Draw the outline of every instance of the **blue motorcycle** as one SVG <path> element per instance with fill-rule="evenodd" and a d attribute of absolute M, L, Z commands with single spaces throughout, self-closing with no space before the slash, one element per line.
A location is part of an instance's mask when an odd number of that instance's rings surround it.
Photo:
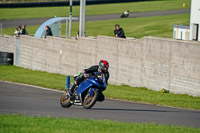
<path fill-rule="evenodd" d="M 69 108 L 72 105 L 82 105 L 85 109 L 89 109 L 95 105 L 96 101 L 103 101 L 104 99 L 104 95 L 103 97 L 102 91 L 104 91 L 106 89 L 107 85 L 105 77 L 103 73 L 98 72 L 94 72 L 93 75 L 86 79 L 78 86 L 76 88 L 73 94 L 71 96 L 69 93 L 69 87 L 65 87 L 67 88 L 63 95 L 61 97 L 60 102 L 61 106 L 65 108 Z M 74 76 L 74 79 L 78 78 L 76 77 L 78 76 Z"/>

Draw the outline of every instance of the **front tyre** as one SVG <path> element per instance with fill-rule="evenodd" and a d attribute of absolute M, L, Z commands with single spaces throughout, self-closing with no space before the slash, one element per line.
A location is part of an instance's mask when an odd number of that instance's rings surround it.
<path fill-rule="evenodd" d="M 85 97 L 83 102 L 83 106 L 85 109 L 89 109 L 94 106 L 94 105 L 98 99 L 99 93 L 100 92 L 96 89 L 93 91 L 91 95 L 89 95 L 89 93 L 91 89 L 89 89 Z"/>
<path fill-rule="evenodd" d="M 61 96 L 60 101 L 61 106 L 65 108 L 69 108 L 72 104 L 70 102 L 70 95 L 65 91 L 63 95 Z"/>

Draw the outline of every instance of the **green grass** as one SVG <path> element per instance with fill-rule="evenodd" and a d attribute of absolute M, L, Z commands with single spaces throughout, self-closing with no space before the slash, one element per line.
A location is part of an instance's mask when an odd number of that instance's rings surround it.
<path fill-rule="evenodd" d="M 196 109 L 199 110 L 200 108 L 200 97 L 195 97 L 187 95 L 174 94 L 170 93 L 163 93 L 150 90 L 140 87 L 132 87 L 124 85 L 118 86 L 109 84 L 109 85 L 105 92 L 104 93 L 107 98 L 120 99 L 124 100 L 133 101 L 152 104 L 168 106 L 184 108 L 192 109 Z M 17 67 L 13 66 L 0 66 L 0 80 L 10 81 L 15 82 L 23 83 L 40 86 L 44 87 L 57 89 L 62 90 L 66 89 L 65 88 L 65 77 L 67 76 L 56 74 L 48 73 L 46 72 L 34 71 L 27 69 Z"/>
<path fill-rule="evenodd" d="M 111 4 L 107 4 L 91 5 L 87 5 L 86 10 L 86 15 L 94 15 L 107 14 L 122 13 L 126 10 L 128 10 L 131 12 L 140 12 L 159 11 L 164 10 L 183 9 L 190 8 L 191 4 L 191 0 L 157 0 L 159 1 L 155 1 L 135 2 L 125 3 Z M 25 8 L 1 8 L 0 11 L 0 19 L 14 19 L 33 18 L 44 18 L 57 16 L 61 17 L 62 16 L 69 16 L 69 6 L 65 7 L 65 6 L 61 7 L 45 7 Z M 73 16 L 79 16 L 79 6 L 73 6 Z M 182 3 L 183 3 L 187 4 L 185 8 L 182 7 Z"/>
<path fill-rule="evenodd" d="M 72 133 L 123 133 L 161 133 L 159 132 L 166 133 L 200 133 L 200 129 L 196 128 L 187 127 L 179 126 L 170 126 L 158 124 L 139 124 L 120 122 L 114 122 L 106 120 L 94 120 L 84 119 L 66 118 L 62 118 L 42 117 L 24 116 L 22 115 L 0 115 L 0 132 L 7 133 L 12 133 L 10 132 L 19 133 Z"/>
<path fill-rule="evenodd" d="M 190 14 L 181 14 L 177 15 L 157 16 L 152 17 L 134 18 L 121 19 L 102 21 L 96 21 L 86 22 L 86 34 L 92 36 L 102 35 L 111 36 L 115 36 L 113 35 L 114 25 L 117 23 L 124 29 L 126 36 L 140 38 L 144 36 L 155 36 L 172 38 L 173 34 L 173 25 L 176 24 L 189 25 L 190 21 Z"/>
<path fill-rule="evenodd" d="M 133 101 L 144 103 L 159 105 L 167 106 L 184 108 L 195 109 L 200 109 L 200 97 L 196 97 L 190 96 L 185 94 L 185 95 L 169 93 L 164 93 L 150 90 L 146 88 L 142 87 L 132 87 L 125 85 L 118 86 L 114 85 L 109 85 L 108 89 L 104 93 L 106 97 L 116 99 L 120 99 L 124 100 Z"/>
<path fill-rule="evenodd" d="M 189 25 L 190 21 L 190 14 L 180 14 L 178 15 L 157 16 L 151 17 L 136 18 L 118 19 L 114 20 L 96 21 L 92 21 L 86 22 L 86 28 L 85 26 L 87 36 L 95 36 L 100 35 L 113 36 L 114 25 L 117 23 L 121 25 L 125 32 L 126 36 L 140 38 L 144 36 L 156 36 L 163 37 L 172 38 L 173 34 L 173 25 L 176 24 Z M 29 34 L 30 35 L 34 35 L 34 34 L 39 26 L 27 26 L 27 30 Z M 79 27 L 78 23 L 73 23 L 72 26 L 72 36 L 76 36 L 77 35 L 78 27 Z M 7 29 L 3 29 L 3 33 L 9 35 L 13 35 L 15 30 L 15 28 L 5 28 Z M 62 24 L 62 33 L 64 36 L 65 32 L 65 24 Z"/>
<path fill-rule="evenodd" d="M 65 77 L 64 75 L 48 73 L 46 72 L 37 71 L 33 71 L 28 69 L 25 69 L 13 66 L 1 66 L 0 64 L 0 80 L 10 81 L 15 82 L 24 83 L 38 86 L 50 88 L 55 89 L 64 90 L 65 88 Z"/>

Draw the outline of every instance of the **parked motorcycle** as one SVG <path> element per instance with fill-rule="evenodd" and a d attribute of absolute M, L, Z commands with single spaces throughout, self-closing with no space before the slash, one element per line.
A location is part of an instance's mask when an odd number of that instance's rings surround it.
<path fill-rule="evenodd" d="M 105 77 L 103 73 L 99 72 L 95 72 L 94 71 L 93 76 L 91 76 L 85 80 L 78 86 L 76 88 L 73 94 L 71 95 L 70 96 L 69 90 L 69 84 L 71 83 L 66 83 L 67 86 L 68 84 L 68 87 L 66 87 L 66 91 L 64 93 L 61 97 L 60 102 L 61 106 L 65 108 L 69 108 L 72 105 L 82 105 L 85 109 L 89 109 L 95 105 L 96 101 L 100 101 L 104 100 L 104 97 L 102 93 L 102 91 L 106 90 L 107 85 Z M 74 76 L 74 80 L 76 80 L 77 76 Z M 102 95 L 103 97 L 102 99 Z"/>

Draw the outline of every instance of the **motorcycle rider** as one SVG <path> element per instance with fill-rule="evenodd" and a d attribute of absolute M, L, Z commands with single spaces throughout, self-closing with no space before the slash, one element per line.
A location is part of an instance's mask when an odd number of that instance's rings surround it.
<path fill-rule="evenodd" d="M 129 16 L 129 10 L 128 10 L 124 11 L 124 12 L 121 16 L 120 18 L 128 18 Z"/>
<path fill-rule="evenodd" d="M 70 96 L 71 95 L 74 93 L 76 86 L 77 86 L 83 81 L 90 76 L 94 75 L 93 74 L 93 72 L 102 72 L 105 76 L 106 82 L 106 84 L 109 78 L 109 71 L 108 73 L 109 63 L 105 60 L 100 60 L 99 63 L 99 65 L 95 65 L 90 67 L 91 68 L 85 69 L 84 70 L 82 73 L 78 73 L 80 74 L 76 76 L 78 76 L 75 81 L 74 81 L 69 89 Z M 100 96 L 98 100 L 99 101 L 103 101 L 105 99 L 103 94 L 101 93 L 100 92 Z"/>

